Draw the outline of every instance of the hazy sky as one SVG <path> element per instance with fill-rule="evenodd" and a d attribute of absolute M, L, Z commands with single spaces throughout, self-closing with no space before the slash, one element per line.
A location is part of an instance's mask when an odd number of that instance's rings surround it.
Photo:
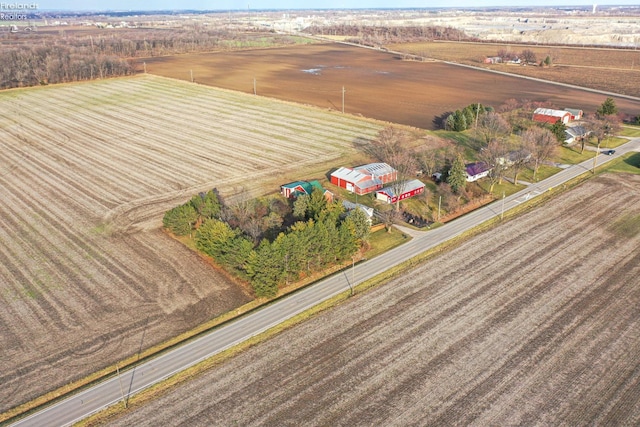
<path fill-rule="evenodd" d="M 310 9 L 317 8 L 321 9 L 340 8 L 401 8 L 424 7 L 514 6 L 526 6 L 534 4 L 538 6 L 551 5 L 562 5 L 571 6 L 593 4 L 580 0 L 484 0 L 479 1 L 467 0 L 332 0 L 154 0 L 150 1 L 138 0 L 35 0 L 39 10 L 55 9 L 60 10 L 182 10 L 186 9 L 203 10 L 236 10 L 259 9 Z M 640 5 L 640 0 L 602 0 L 595 2 L 601 5 Z M 16 1 L 15 3 L 27 3 L 31 0 Z M 4 3 L 14 3 L 13 0 L 8 0 Z"/>

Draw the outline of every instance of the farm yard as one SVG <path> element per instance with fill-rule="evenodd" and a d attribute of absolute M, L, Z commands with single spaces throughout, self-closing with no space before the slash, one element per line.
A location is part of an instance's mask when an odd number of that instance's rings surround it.
<path fill-rule="evenodd" d="M 640 321 L 638 317 L 640 260 L 640 177 L 636 175 L 602 175 L 533 210 L 426 262 L 384 286 L 351 299 L 214 368 L 144 406 L 133 408 L 108 424 L 114 426 L 199 425 L 394 425 L 639 425 L 640 421 Z"/>
<path fill-rule="evenodd" d="M 497 74 L 439 62 L 404 61 L 396 54 L 335 43 L 326 43 L 302 46 L 220 53 L 177 55 L 139 60 L 138 67 L 141 71 L 144 62 L 149 73 L 190 81 L 192 71 L 195 82 L 218 87 L 253 93 L 255 78 L 257 94 L 338 111 L 342 110 L 343 86 L 345 112 L 395 123 L 400 123 L 424 129 L 435 129 L 434 118 L 475 103 L 497 107 L 509 99 L 523 99 L 552 103 L 558 108 L 574 107 L 593 113 L 607 95 L 531 80 Z M 614 97 L 619 111 L 634 116 L 638 114 L 640 102 Z M 625 81 L 635 82 L 636 78 Z"/>
<path fill-rule="evenodd" d="M 0 363 L 0 412 L 117 362 L 239 306 L 252 299 L 246 289 L 212 268 L 205 260 L 160 230 L 163 212 L 214 186 L 230 201 L 243 185 L 252 193 L 265 193 L 302 172 L 309 174 L 326 174 L 327 167 L 355 155 L 354 141 L 373 137 L 383 125 L 350 116 L 149 75 L 50 87 L 6 91 L 0 94 L 0 251 Z"/>

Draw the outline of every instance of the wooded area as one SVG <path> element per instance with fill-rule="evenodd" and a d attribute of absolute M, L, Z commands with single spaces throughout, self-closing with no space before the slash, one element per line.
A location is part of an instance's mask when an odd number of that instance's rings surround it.
<path fill-rule="evenodd" d="M 134 29 L 118 31 L 108 30 L 101 31 L 92 29 L 73 31 L 62 31 L 53 34 L 49 32 L 35 32 L 6 36 L 0 42 L 3 48 L 0 54 L 0 61 L 3 65 L 0 71 L 0 89 L 60 83 L 129 75 L 136 72 L 134 58 L 141 58 L 175 54 L 224 50 L 253 46 L 257 44 L 286 45 L 296 43 L 292 37 L 259 30 L 252 32 L 236 32 L 223 29 L 204 31 L 198 28 L 164 30 L 150 29 Z"/>
<path fill-rule="evenodd" d="M 367 238 L 370 226 L 368 218 L 359 208 L 347 213 L 339 202 L 327 200 L 321 191 L 316 189 L 309 195 L 299 195 L 291 207 L 282 197 L 255 199 L 242 198 L 239 202 L 227 205 L 219 199 L 216 190 L 194 196 L 190 201 L 167 212 L 163 220 L 164 226 L 175 234 L 182 235 L 191 234 L 195 230 L 194 240 L 197 248 L 213 258 L 219 265 L 239 278 L 249 281 L 257 297 L 271 297 L 277 294 L 279 287 L 351 258 Z"/>
<path fill-rule="evenodd" d="M 442 40 L 473 40 L 462 31 L 451 27 L 431 26 L 408 26 L 386 27 L 366 25 L 358 25 L 341 24 L 330 26 L 310 26 L 304 30 L 311 34 L 354 37 L 348 41 L 366 45 L 377 46 L 382 44 L 395 43 L 404 43 L 421 41 Z"/>

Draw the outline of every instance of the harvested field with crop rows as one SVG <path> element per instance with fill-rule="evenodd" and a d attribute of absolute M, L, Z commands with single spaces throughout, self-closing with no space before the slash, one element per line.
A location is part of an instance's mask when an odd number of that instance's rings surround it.
<path fill-rule="evenodd" d="M 163 212 L 214 186 L 229 198 L 241 184 L 253 192 L 273 191 L 296 171 L 324 174 L 354 152 L 353 141 L 374 136 L 382 126 L 368 121 L 243 94 L 147 75 L 141 77 L 0 92 L 0 306 L 0 385 L 0 412 L 10 408 L 167 339 L 250 300 L 246 291 L 213 269 L 206 261 L 160 231 Z"/>
<path fill-rule="evenodd" d="M 524 215 L 476 237 L 449 252 L 440 255 L 391 282 L 293 328 L 206 373 L 112 423 L 117 426 L 204 425 L 406 426 L 605 425 L 639 425 L 640 419 L 640 318 L 637 313 L 640 301 L 640 176 L 619 174 L 600 176 Z"/>

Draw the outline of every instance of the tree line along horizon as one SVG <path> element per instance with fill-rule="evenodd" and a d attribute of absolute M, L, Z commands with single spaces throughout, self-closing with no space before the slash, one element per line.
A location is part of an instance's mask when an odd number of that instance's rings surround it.
<path fill-rule="evenodd" d="M 197 249 L 213 258 L 222 268 L 250 284 L 257 297 L 274 297 L 281 287 L 334 265 L 351 260 L 367 243 L 370 232 L 370 219 L 360 208 L 347 212 L 339 201 L 326 199 L 322 191 L 316 189 L 310 194 L 300 195 L 292 201 L 279 195 L 251 198 L 245 193 L 239 194 L 233 203 L 226 203 L 216 189 L 193 196 L 189 201 L 166 212 L 163 218 L 163 226 L 179 237 L 189 235 L 194 241 Z M 473 117 L 474 130 L 480 144 L 476 158 L 490 168 L 487 178 L 490 194 L 509 168 L 513 169 L 514 183 L 522 169 L 530 165 L 535 175 L 541 163 L 555 156 L 562 140 L 557 133 L 561 129 L 564 136 L 564 125 L 560 123 L 542 125 L 532 122 L 517 121 L 519 127 L 518 138 L 511 138 L 513 117 L 509 121 L 493 109 L 479 104 L 472 104 L 449 116 Z M 439 186 L 440 196 L 445 195 L 445 206 L 452 209 L 457 205 L 450 200 L 472 199 L 474 195 L 467 192 L 465 158 L 461 149 L 446 151 L 441 159 L 435 149 L 417 152 L 412 149 L 410 132 L 394 126 L 387 126 L 373 139 L 357 148 L 375 160 L 387 163 L 397 170 L 398 178 L 395 185 L 401 185 L 419 169 L 430 175 L 437 167 L 444 171 L 444 180 Z M 617 111 L 614 100 L 608 97 L 594 114 L 588 116 L 585 124 L 596 140 L 598 151 L 602 141 L 619 129 L 615 115 Z M 399 219 L 401 209 L 399 203 L 381 212 L 381 219 L 388 228 Z M 504 161 L 508 156 L 510 160 L 508 166 Z M 393 191 L 403 192 L 401 186 Z M 462 132 L 468 129 L 452 130 Z"/>

